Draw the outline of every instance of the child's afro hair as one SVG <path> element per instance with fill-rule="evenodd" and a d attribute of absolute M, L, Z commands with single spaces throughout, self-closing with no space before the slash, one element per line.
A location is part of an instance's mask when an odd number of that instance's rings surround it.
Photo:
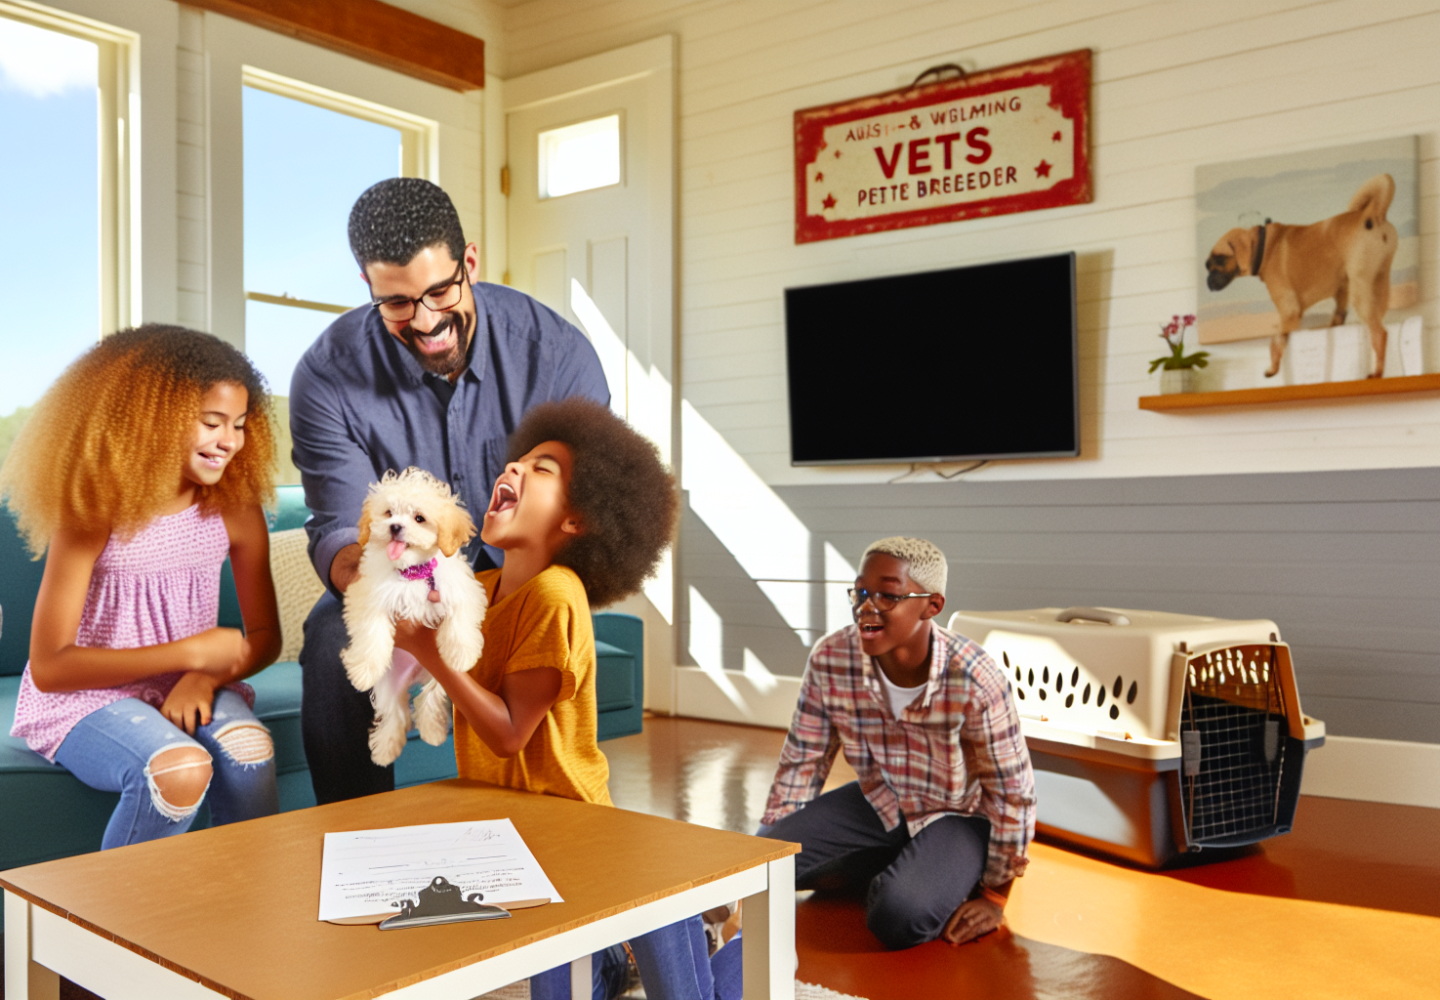
<path fill-rule="evenodd" d="M 515 461 L 545 441 L 560 441 L 571 449 L 573 460 L 568 498 L 571 510 L 581 522 L 581 534 L 561 548 L 554 561 L 574 570 L 583 584 L 591 607 L 605 607 L 640 590 L 644 581 L 653 575 L 675 532 L 678 513 L 678 494 L 675 479 L 662 461 L 656 446 L 605 406 L 580 396 L 541 404 L 528 411 L 510 438 L 507 461 Z"/>

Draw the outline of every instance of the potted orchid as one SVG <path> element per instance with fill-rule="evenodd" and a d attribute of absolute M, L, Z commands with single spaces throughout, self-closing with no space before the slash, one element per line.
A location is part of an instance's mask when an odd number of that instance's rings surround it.
<path fill-rule="evenodd" d="M 1161 394 L 1168 394 L 1194 391 L 1196 378 L 1194 369 L 1207 367 L 1209 352 L 1199 351 L 1189 355 L 1184 354 L 1184 337 L 1187 330 L 1195 323 L 1196 318 L 1192 313 L 1184 316 L 1174 315 L 1170 323 L 1163 326 L 1160 335 L 1170 349 L 1170 354 L 1153 360 L 1148 371 L 1153 374 L 1157 369 L 1162 369 Z"/>

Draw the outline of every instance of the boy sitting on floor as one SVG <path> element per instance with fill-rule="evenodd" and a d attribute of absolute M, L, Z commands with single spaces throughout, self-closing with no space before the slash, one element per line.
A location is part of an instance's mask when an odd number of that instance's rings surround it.
<path fill-rule="evenodd" d="M 943 553 L 928 541 L 894 536 L 868 547 L 850 596 L 855 622 L 821 639 L 810 653 L 794 718 L 784 746 L 760 833 L 803 845 L 795 864 L 797 889 L 827 888 L 847 884 L 866 886 L 867 926 L 889 948 L 906 948 L 942 937 L 953 945 L 970 941 L 999 927 L 1013 880 L 1024 872 L 1035 823 L 1034 775 L 1005 676 L 980 646 L 932 621 L 944 608 L 947 566 Z M 820 795 L 837 750 L 842 748 L 859 781 Z"/>
<path fill-rule="evenodd" d="M 505 552 L 503 568 L 478 573 L 490 599 L 483 626 L 484 650 L 475 668 L 465 675 L 443 667 L 432 630 L 408 621 L 397 624 L 397 647 L 407 650 L 443 685 L 455 705 L 454 738 L 459 776 L 609 806 L 608 764 L 597 744 L 596 653 L 589 605 L 605 606 L 636 592 L 654 571 L 674 532 L 678 506 L 676 486 L 653 445 L 605 407 L 579 397 L 537 405 L 526 414 L 509 441 L 509 460 L 496 482 L 480 529 L 483 541 Z M 713 971 L 698 915 L 630 941 L 646 993 L 656 1000 L 736 1000 L 742 979 L 738 948 L 717 953 Z M 610 1000 L 626 982 L 626 957 L 619 946 L 593 956 L 593 997 Z M 531 978 L 531 1000 L 571 997 L 568 965 Z"/>

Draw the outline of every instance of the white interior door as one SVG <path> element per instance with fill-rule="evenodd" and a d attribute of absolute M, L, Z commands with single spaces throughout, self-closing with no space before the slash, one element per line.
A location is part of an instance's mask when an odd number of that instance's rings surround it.
<path fill-rule="evenodd" d="M 559 312 L 589 334 L 605 369 L 615 411 L 656 442 L 666 462 L 671 462 L 676 419 L 674 385 L 674 37 L 666 36 L 506 81 L 503 89 L 510 184 L 508 203 L 508 267 L 511 283 Z M 646 623 L 646 706 L 663 712 L 673 712 L 674 629 L 674 564 L 672 558 L 643 594 L 614 608 L 640 615 Z"/>

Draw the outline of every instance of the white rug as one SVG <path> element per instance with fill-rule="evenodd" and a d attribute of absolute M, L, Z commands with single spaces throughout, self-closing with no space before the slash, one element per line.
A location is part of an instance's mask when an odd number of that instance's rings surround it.
<path fill-rule="evenodd" d="M 820 986 L 801 982 L 797 980 L 795 984 L 795 1000 L 862 1000 L 864 999 L 836 992 Z M 501 989 L 484 995 L 480 1000 L 529 1000 L 529 991 L 528 982 L 520 982 L 505 987 Z"/>

